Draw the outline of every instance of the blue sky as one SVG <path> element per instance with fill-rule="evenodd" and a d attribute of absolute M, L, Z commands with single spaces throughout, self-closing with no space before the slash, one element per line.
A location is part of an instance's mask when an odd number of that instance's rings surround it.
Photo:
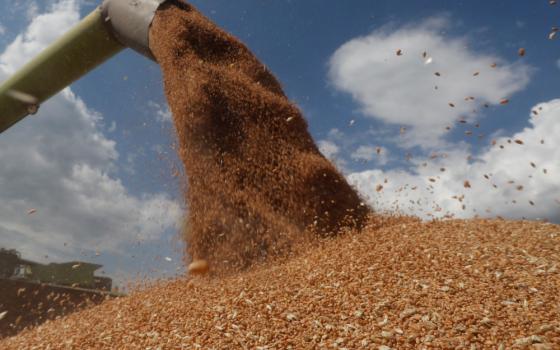
<path fill-rule="evenodd" d="M 426 218 L 449 215 L 465 218 L 477 215 L 560 220 L 560 141 L 557 137 L 560 127 L 560 49 L 560 39 L 548 40 L 553 26 L 559 25 L 560 9 L 544 0 L 527 2 L 495 1 L 303 1 L 191 1 L 211 19 L 240 38 L 278 76 L 290 98 L 300 106 L 323 153 L 335 162 L 377 211 L 400 211 Z M 0 136 L 0 161 L 11 166 L 0 172 L 0 220 L 0 245 L 20 249 L 28 257 L 45 261 L 79 259 L 101 262 L 120 283 L 138 273 L 154 277 L 180 271 L 180 244 L 174 239 L 183 209 L 180 180 L 172 175 L 180 165 L 173 152 L 173 128 L 163 95 L 159 67 L 128 49 L 73 85 L 43 107 L 37 117 L 30 118 Z M 38 1 L 22 0 L 0 4 L 0 80 L 97 5 L 96 1 L 60 0 Z M 524 58 L 518 55 L 519 47 L 527 50 Z M 26 214 L 33 207 L 38 213 Z"/>

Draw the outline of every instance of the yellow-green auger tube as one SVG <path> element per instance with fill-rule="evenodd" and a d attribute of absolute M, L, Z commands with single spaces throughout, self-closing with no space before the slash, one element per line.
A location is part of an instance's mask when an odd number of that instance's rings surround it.
<path fill-rule="evenodd" d="M 154 59 L 149 49 L 149 28 L 158 7 L 167 0 L 105 0 L 101 5 L 74 27 L 0 85 L 0 134 L 27 116 L 36 113 L 42 103 L 122 50 L 129 47 L 151 59 Z"/>

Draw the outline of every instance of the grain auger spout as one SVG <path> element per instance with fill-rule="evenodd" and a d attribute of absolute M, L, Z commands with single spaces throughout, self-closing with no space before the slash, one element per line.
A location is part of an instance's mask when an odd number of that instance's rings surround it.
<path fill-rule="evenodd" d="M 149 30 L 156 11 L 167 0 L 104 0 L 101 5 L 74 27 L 19 70 L 11 77 L 0 85 L 0 134 L 27 116 L 36 113 L 42 103 L 122 50 L 128 47 L 153 60 L 154 58 L 149 48 Z"/>

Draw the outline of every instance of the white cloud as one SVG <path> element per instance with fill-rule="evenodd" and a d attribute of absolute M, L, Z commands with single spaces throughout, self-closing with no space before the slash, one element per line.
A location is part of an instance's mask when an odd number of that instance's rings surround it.
<path fill-rule="evenodd" d="M 368 146 L 363 145 L 359 147 L 351 154 L 351 158 L 358 161 L 372 161 L 374 158 L 375 153 L 376 155 L 376 148 L 372 146 Z"/>
<path fill-rule="evenodd" d="M 419 146 L 426 159 L 417 154 L 405 167 L 388 170 L 375 169 L 351 174 L 349 178 L 369 200 L 374 207 L 381 211 L 398 211 L 423 217 L 452 215 L 457 217 L 488 216 L 498 215 L 510 218 L 547 218 L 560 221 L 560 142 L 556 136 L 560 130 L 560 100 L 553 100 L 535 107 L 539 115 L 530 114 L 529 127 L 507 138 L 499 131 L 495 133 L 496 145 L 482 150 L 471 158 L 468 143 L 445 141 L 446 127 L 461 118 L 473 120 L 481 116 L 480 108 L 484 103 L 495 104 L 521 90 L 528 84 L 532 68 L 520 62 L 511 63 L 494 55 L 474 52 L 466 38 L 452 38 L 442 35 L 450 25 L 446 18 L 436 18 L 390 31 L 387 27 L 376 31 L 367 36 L 350 40 L 334 53 L 330 61 L 330 80 L 337 89 L 350 93 L 366 115 L 393 126 L 396 131 L 400 125 L 407 128 L 396 143 L 383 137 L 384 142 L 401 147 Z M 373 160 L 373 145 L 360 145 L 349 156 L 355 160 Z M 378 185 L 383 185 L 383 191 L 377 192 Z M 490 67 L 495 61 L 497 68 Z"/>
<path fill-rule="evenodd" d="M 531 69 L 521 62 L 509 63 L 495 55 L 475 53 L 469 47 L 468 39 L 446 37 L 441 33 L 450 25 L 445 18 L 433 18 L 416 24 L 406 26 L 390 31 L 387 27 L 377 30 L 366 36 L 353 39 L 341 46 L 331 57 L 329 74 L 330 80 L 337 89 L 351 94 L 361 107 L 364 114 L 387 123 L 406 126 L 412 131 L 405 136 L 409 146 L 419 145 L 428 147 L 440 144 L 445 131 L 445 126 L 462 117 L 475 118 L 477 114 L 473 110 L 478 109 L 485 103 L 495 104 L 525 87 L 528 83 Z M 474 97 L 475 101 L 465 101 L 465 97 Z M 492 63 L 497 63 L 497 68 L 491 68 Z M 396 50 L 403 50 L 399 57 Z M 455 107 L 450 107 L 449 103 L 453 103 Z"/>
<path fill-rule="evenodd" d="M 108 132 L 111 133 L 115 132 L 117 128 L 117 124 L 116 121 L 112 121 L 110 125 L 107 129 Z"/>
<path fill-rule="evenodd" d="M 332 129 L 327 138 L 322 140 L 316 141 L 320 152 L 328 159 L 343 173 L 347 173 L 347 163 L 345 159 L 341 155 L 341 147 L 337 143 L 337 137 L 343 134 L 337 129 Z"/>
<path fill-rule="evenodd" d="M 150 107 L 154 112 L 156 116 L 156 120 L 161 123 L 172 123 L 173 121 L 171 112 L 168 106 L 166 105 L 162 106 L 162 105 L 154 101 L 148 101 L 148 107 Z"/>
<path fill-rule="evenodd" d="M 471 161 L 467 161 L 468 153 L 462 145 L 454 145 L 439 152 L 440 157 L 429 160 L 416 160 L 414 168 L 410 170 L 373 170 L 351 174 L 350 179 L 378 210 L 394 211 L 399 210 L 405 213 L 426 217 L 433 215 L 441 217 L 450 213 L 457 217 L 488 216 L 498 215 L 509 218 L 547 218 L 560 223 L 560 140 L 557 136 L 560 132 L 560 98 L 535 106 L 531 111 L 537 111 L 538 115 L 531 114 L 529 121 L 530 126 L 510 137 L 503 136 L 496 139 L 496 144 L 483 151 Z M 385 179 L 389 179 L 382 193 L 377 193 L 375 187 Z M 469 182 L 471 188 L 465 188 L 465 181 Z M 516 144 L 516 139 L 524 144 Z"/>
<path fill-rule="evenodd" d="M 119 158 L 115 142 L 103 134 L 103 117 L 90 109 L 69 88 L 41 106 L 38 114 L 27 118 L 0 135 L 0 234 L 0 246 L 14 247 L 22 251 L 26 257 L 34 258 L 49 254 L 51 258 L 75 258 L 79 250 L 97 248 L 105 254 L 118 256 L 128 250 L 128 244 L 137 238 L 148 240 L 159 239 L 165 230 L 175 227 L 181 214 L 180 205 L 165 194 L 132 195 L 115 175 Z M 53 5 L 49 13 L 40 15 L 33 20 L 25 32 L 17 37 L 0 56 L 0 80 L 4 79 L 18 67 L 64 32 L 79 19 L 79 9 L 76 1 L 63 0 Z M 27 215 L 30 208 L 37 209 L 36 213 Z M 63 247 L 63 242 L 72 243 L 67 247 Z"/>
<path fill-rule="evenodd" d="M 11 73 L 21 66 L 30 58 L 36 55 L 45 47 L 63 34 L 68 29 L 79 21 L 79 13 L 76 1 L 70 0 L 63 0 L 53 4 L 50 12 L 36 16 L 29 25 L 25 32 L 17 36 L 15 40 L 6 48 L 0 59 L 0 69 L 6 73 Z"/>
<path fill-rule="evenodd" d="M 377 146 L 365 145 L 361 145 L 353 152 L 352 152 L 350 156 L 353 160 L 366 162 L 375 161 L 378 166 L 382 166 L 387 164 L 389 159 L 389 152 L 386 148 Z"/>
<path fill-rule="evenodd" d="M 28 21 L 33 19 L 32 15 L 35 14 L 36 16 L 39 12 L 39 7 L 36 0 L 13 0 L 9 2 L 9 6 L 5 6 L 5 10 L 12 15 L 17 15 L 21 18 L 23 14 Z M 54 1 L 52 0 L 44 1 L 44 3 L 51 3 Z"/>
<path fill-rule="evenodd" d="M 334 142 L 327 140 L 321 140 L 317 142 L 319 150 L 327 159 L 334 160 L 339 152 L 339 148 Z"/>
<path fill-rule="evenodd" d="M 39 14 L 39 7 L 36 1 L 32 1 L 27 5 L 26 12 L 26 16 L 28 20 L 34 20 Z"/>

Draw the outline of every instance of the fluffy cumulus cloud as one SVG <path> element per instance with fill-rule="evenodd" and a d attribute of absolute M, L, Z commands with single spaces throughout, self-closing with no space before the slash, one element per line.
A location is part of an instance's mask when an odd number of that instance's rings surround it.
<path fill-rule="evenodd" d="M 387 149 L 383 147 L 368 145 L 360 145 L 355 151 L 351 153 L 350 158 L 356 161 L 369 162 L 374 161 L 380 166 L 387 164 L 388 160 L 388 153 L 389 153 Z"/>
<path fill-rule="evenodd" d="M 327 140 L 322 140 L 318 141 L 318 147 L 320 151 L 324 156 L 332 161 L 336 159 L 337 154 L 339 153 L 339 148 L 334 142 Z"/>
<path fill-rule="evenodd" d="M 527 111 L 528 127 L 507 137 L 500 129 L 494 133 L 494 142 L 472 155 L 469 143 L 446 138 L 446 127 L 462 119 L 470 123 L 485 114 L 480 112 L 484 105 L 496 104 L 527 87 L 533 69 L 520 62 L 509 62 L 495 55 L 469 49 L 469 37 L 452 37 L 444 34 L 450 25 L 447 18 L 433 18 L 421 22 L 399 27 L 383 27 L 366 36 L 352 39 L 340 47 L 332 56 L 329 63 L 329 78 L 336 89 L 351 94 L 365 115 L 377 119 L 377 129 L 401 130 L 398 144 L 380 135 L 375 136 L 380 145 L 363 144 L 350 150 L 345 147 L 338 150 L 338 157 L 348 157 L 356 161 L 374 161 L 378 146 L 391 148 L 391 152 L 407 154 L 413 146 L 415 155 L 406 162 L 392 164 L 392 168 L 382 169 L 383 161 L 372 164 L 374 169 L 351 173 L 349 179 L 377 210 L 417 215 L 424 218 L 447 217 L 500 216 L 510 218 L 546 218 L 560 223 L 560 139 L 556 136 L 560 130 L 560 99 L 536 105 L 531 111 Z M 335 145 L 344 145 L 339 141 Z"/>
<path fill-rule="evenodd" d="M 116 149 L 116 143 L 103 133 L 103 117 L 86 106 L 69 88 L 42 105 L 37 115 L 29 117 L 0 135 L 0 234 L 0 246 L 16 247 L 29 257 L 41 257 L 47 253 L 53 258 L 75 258 L 79 250 L 91 250 L 96 249 L 115 256 L 124 253 L 133 239 L 158 240 L 164 231 L 175 227 L 182 211 L 178 203 L 161 193 L 137 195 L 132 195 L 115 174 L 119 166 L 119 155 Z M 33 19 L 26 31 L 18 36 L 0 55 L 0 80 L 4 79 L 24 62 L 37 53 L 79 20 L 79 9 L 76 1 L 63 0 L 54 4 L 48 12 Z"/>
<path fill-rule="evenodd" d="M 160 104 L 154 101 L 148 101 L 148 107 L 151 108 L 156 117 L 156 120 L 161 123 L 170 123 L 173 121 L 171 112 L 168 105 L 167 104 L 163 105 Z"/>
<path fill-rule="evenodd" d="M 413 132 L 408 134 L 408 145 L 434 146 L 439 143 L 444 135 L 446 126 L 460 118 L 475 118 L 477 109 L 486 104 L 495 104 L 527 86 L 531 71 L 529 67 L 519 62 L 509 63 L 491 54 L 482 54 L 471 51 L 467 38 L 452 38 L 442 35 L 449 23 L 446 18 L 434 18 L 396 29 L 387 27 L 377 30 L 366 36 L 353 39 L 341 46 L 332 56 L 329 63 L 329 77 L 334 87 L 341 91 L 349 93 L 361 107 L 364 114 L 384 122 L 408 127 Z"/>
<path fill-rule="evenodd" d="M 560 98 L 535 106 L 530 113 L 529 127 L 511 135 L 496 138 L 492 144 L 475 157 L 470 156 L 462 145 L 456 145 L 443 149 L 424 160 L 415 160 L 411 169 L 400 169 L 385 171 L 377 169 L 352 174 L 348 177 L 366 197 L 376 209 L 384 211 L 398 211 L 427 218 L 451 216 L 464 218 L 478 215 L 487 217 L 500 216 L 508 218 L 544 218 L 560 223 L 560 140 L 557 136 L 560 131 Z M 381 192 L 375 191 L 379 184 L 384 185 Z"/>
<path fill-rule="evenodd" d="M 0 59 L 0 69 L 5 73 L 10 73 L 29 59 L 41 51 L 47 44 L 52 42 L 74 24 L 79 21 L 79 17 L 78 4 L 73 0 L 63 0 L 53 5 L 50 12 L 38 15 L 32 20 L 25 32 L 17 36 L 15 40 L 6 48 Z"/>
<path fill-rule="evenodd" d="M 332 162 L 344 173 L 346 173 L 348 169 L 347 170 L 348 163 L 344 156 L 342 153 L 344 148 L 337 144 L 336 136 L 340 132 L 336 129 L 333 129 L 329 134 L 327 139 L 319 140 L 317 142 L 318 147 L 321 153 L 328 159 Z"/>

